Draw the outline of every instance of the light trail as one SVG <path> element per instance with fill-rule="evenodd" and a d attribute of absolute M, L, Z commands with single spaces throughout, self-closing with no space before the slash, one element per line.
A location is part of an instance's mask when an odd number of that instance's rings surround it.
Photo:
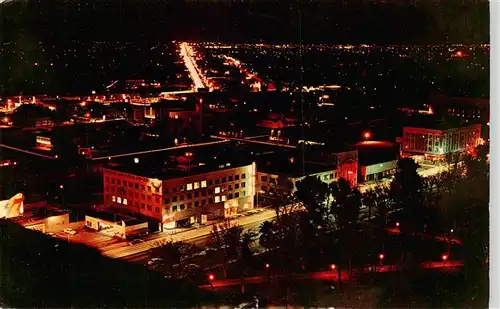
<path fill-rule="evenodd" d="M 229 142 L 229 140 L 221 140 L 217 141 L 207 142 L 195 144 L 188 144 L 170 147 L 158 149 L 129 153 L 114 155 L 107 156 L 95 158 L 92 158 L 92 160 L 99 160 L 131 156 L 136 155 L 140 155 L 153 153 L 166 151 L 180 149 L 196 147 L 206 146 L 224 143 Z"/>
<path fill-rule="evenodd" d="M 16 151 L 25 153 L 37 156 L 44 158 L 53 160 L 57 158 L 55 157 L 49 156 L 38 153 L 23 149 L 7 145 L 3 144 L 0 144 L 0 147 L 2 147 Z"/>
<path fill-rule="evenodd" d="M 204 83 L 196 65 L 196 63 L 192 56 L 192 50 L 190 46 L 186 43 L 184 42 L 180 44 L 180 50 L 181 48 L 180 54 L 183 58 L 185 64 L 189 72 L 191 79 L 192 79 L 195 86 L 195 91 L 200 88 L 206 88 L 205 84 Z"/>
<path fill-rule="evenodd" d="M 214 135 L 209 137 L 224 140 L 232 140 L 246 142 L 258 144 L 268 145 L 272 146 L 289 148 L 291 149 L 295 149 L 298 147 L 294 146 L 285 144 L 281 144 L 264 141 L 253 140 L 249 138 L 238 138 L 223 136 L 216 136 Z M 255 137 L 253 138 L 257 138 L 259 137 Z"/>

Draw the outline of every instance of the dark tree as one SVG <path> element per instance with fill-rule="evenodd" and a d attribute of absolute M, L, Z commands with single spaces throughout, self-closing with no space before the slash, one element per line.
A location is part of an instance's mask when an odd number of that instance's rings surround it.
<path fill-rule="evenodd" d="M 423 184 L 421 176 L 417 172 L 418 165 L 413 159 L 407 158 L 398 160 L 396 174 L 390 186 L 390 193 L 395 209 L 401 211 L 401 217 L 400 228 L 403 248 L 404 260 L 408 262 L 409 258 L 416 249 L 415 238 L 418 233 L 424 230 L 424 224 L 425 211 L 423 205 Z"/>

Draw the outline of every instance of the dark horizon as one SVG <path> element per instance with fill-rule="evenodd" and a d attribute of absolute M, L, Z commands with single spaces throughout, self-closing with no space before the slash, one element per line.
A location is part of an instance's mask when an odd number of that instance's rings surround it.
<path fill-rule="evenodd" d="M 110 1 L 92 1 L 72 3 L 65 1 L 36 1 L 27 0 L 2 3 L 2 41 L 7 42 L 27 37 L 35 41 L 50 43 L 74 41 L 169 41 L 174 40 L 205 41 L 287 43 L 384 44 L 428 44 L 485 43 L 489 42 L 489 3 L 485 1 L 404 1 L 400 4 L 389 1 L 321 1 L 297 4 L 286 1 L 265 2 L 193 1 L 140 1 L 132 0 Z"/>

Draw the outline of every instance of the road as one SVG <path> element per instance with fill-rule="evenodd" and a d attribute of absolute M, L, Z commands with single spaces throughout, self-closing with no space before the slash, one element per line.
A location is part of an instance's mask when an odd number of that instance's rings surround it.
<path fill-rule="evenodd" d="M 294 275 L 295 279 L 302 280 L 306 279 L 326 281 L 330 280 L 334 281 L 338 280 L 338 270 L 333 271 L 329 270 L 328 271 L 324 271 L 296 274 Z M 439 262 L 431 261 L 421 263 L 420 267 L 426 269 L 446 269 L 453 270 L 463 266 L 463 261 L 443 261 Z M 233 279 L 213 280 L 211 284 L 203 285 L 199 287 L 209 289 L 237 286 L 242 284 L 241 278 L 231 278 Z M 244 284 L 255 284 L 264 283 L 269 280 L 274 280 L 279 279 L 283 275 L 276 275 L 269 278 L 262 276 L 244 278 Z M 386 265 L 382 266 L 377 266 L 375 269 L 376 272 L 393 272 L 399 270 L 399 267 L 395 265 Z M 349 281 L 349 272 L 346 270 L 341 270 L 341 277 L 343 282 Z M 363 273 L 363 269 L 353 269 L 353 276 Z M 372 269 L 365 269 L 365 271 L 369 271 Z"/>
<path fill-rule="evenodd" d="M 154 244 L 159 241 L 168 240 L 190 242 L 206 242 L 206 239 L 212 230 L 212 226 L 210 225 L 178 232 L 170 235 L 166 235 L 162 233 L 156 234 L 157 236 L 142 243 L 130 246 L 125 243 L 112 245 L 101 249 L 104 255 L 113 258 L 124 258 L 142 253 L 154 248 Z M 257 228 L 262 222 L 273 219 L 276 215 L 275 210 L 264 209 L 263 210 L 250 216 L 244 216 L 231 220 L 232 224 L 236 224 L 241 226 L 246 229 L 251 228 Z"/>
<path fill-rule="evenodd" d="M 206 88 L 204 81 L 205 79 L 203 75 L 200 72 L 196 64 L 196 60 L 194 59 L 193 50 L 187 43 L 184 42 L 180 44 L 180 54 L 184 61 L 185 65 L 189 72 L 189 74 L 195 86 L 195 89 L 202 88 Z"/>

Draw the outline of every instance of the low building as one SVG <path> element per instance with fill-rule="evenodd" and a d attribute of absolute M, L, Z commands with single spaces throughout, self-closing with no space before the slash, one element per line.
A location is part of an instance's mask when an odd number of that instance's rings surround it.
<path fill-rule="evenodd" d="M 467 151 L 472 149 L 481 143 L 481 124 L 465 125 L 460 125 L 452 126 L 445 122 L 441 122 L 433 125 L 427 125 L 418 127 L 414 126 L 405 126 L 403 129 L 403 136 L 401 140 L 402 144 L 401 148 L 403 156 L 411 156 L 419 160 L 441 160 L 445 158 L 446 154 L 450 153 Z"/>
<path fill-rule="evenodd" d="M 358 167 L 358 182 L 377 181 L 381 179 L 391 177 L 395 172 L 397 163 L 399 156 L 400 148 L 398 144 L 386 141 L 363 141 L 365 142 L 360 142 L 355 145 L 358 151 L 359 156 Z"/>
<path fill-rule="evenodd" d="M 253 209 L 254 205 L 256 166 L 250 159 L 233 152 L 225 144 L 193 149 L 183 148 L 175 153 L 153 155 L 139 158 L 127 158 L 118 162 L 110 162 L 107 167 L 103 168 L 105 205 L 117 208 L 121 211 L 144 217 L 159 224 L 159 229 L 170 228 L 187 223 L 205 223 L 207 219 L 212 219 L 232 216 L 239 212 Z"/>
<path fill-rule="evenodd" d="M 331 156 L 324 160 L 315 160 L 309 159 L 302 162 L 299 149 L 279 149 L 275 148 L 255 153 L 257 165 L 256 192 L 256 197 L 258 205 L 266 205 L 278 202 L 279 203 L 288 202 L 297 189 L 296 184 L 308 176 L 312 176 L 319 177 L 323 182 L 330 183 L 338 180 L 341 176 L 339 165 L 335 164 Z"/>
<path fill-rule="evenodd" d="M 70 223 L 69 213 L 50 207 L 46 206 L 44 207 L 31 209 L 26 211 L 20 216 L 10 219 L 28 229 L 39 231 L 43 233 L 60 230 Z"/>
<path fill-rule="evenodd" d="M 122 214 L 114 214 L 106 212 L 96 212 L 96 213 L 85 215 L 85 227 L 97 231 L 101 232 L 109 236 L 118 237 L 123 239 L 127 239 L 148 232 L 148 223 L 129 216 L 125 216 Z"/>

